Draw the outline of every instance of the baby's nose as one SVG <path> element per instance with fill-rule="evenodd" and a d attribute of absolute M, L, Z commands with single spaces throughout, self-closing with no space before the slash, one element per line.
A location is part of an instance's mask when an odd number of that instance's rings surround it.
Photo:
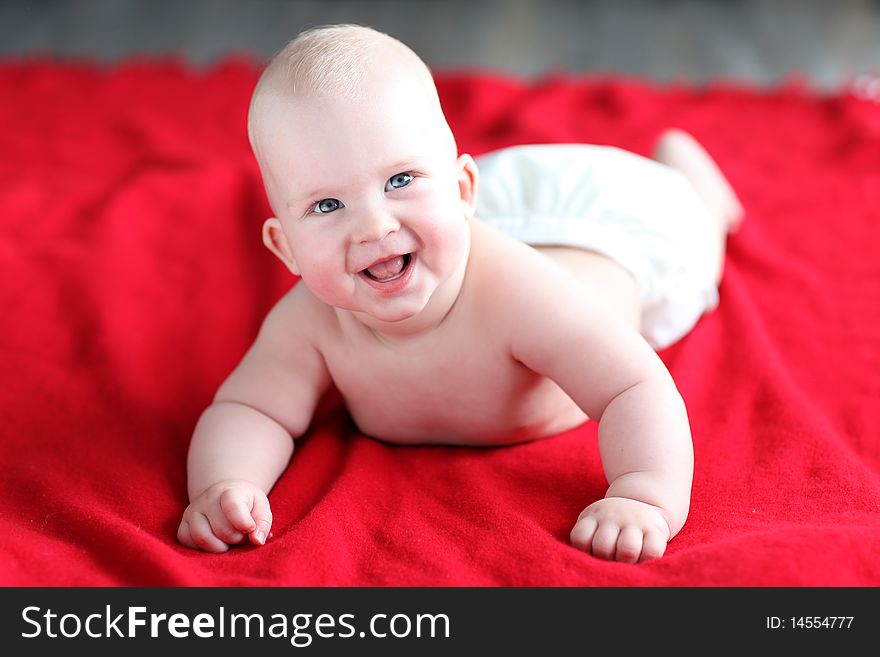
<path fill-rule="evenodd" d="M 359 243 L 365 243 L 379 241 L 400 229 L 400 223 L 394 216 L 385 209 L 376 207 L 368 209 L 356 222 L 354 239 Z"/>

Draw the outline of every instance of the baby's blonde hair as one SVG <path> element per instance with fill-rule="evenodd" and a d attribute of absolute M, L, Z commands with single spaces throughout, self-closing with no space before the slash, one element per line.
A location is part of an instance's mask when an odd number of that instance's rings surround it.
<path fill-rule="evenodd" d="M 411 66 L 424 84 L 430 98 L 440 104 L 429 68 L 409 47 L 389 35 L 369 27 L 351 24 L 340 24 L 315 27 L 302 32 L 271 58 L 254 91 L 250 105 L 248 130 L 253 144 L 253 127 L 258 105 L 270 92 L 299 97 L 320 96 L 349 97 L 357 96 L 364 91 L 363 82 L 370 65 L 382 49 L 392 48 L 401 54 L 401 64 Z"/>
<path fill-rule="evenodd" d="M 401 43 L 388 35 L 368 27 L 347 24 L 316 27 L 302 32 L 273 57 L 263 77 L 279 77 L 287 83 L 289 92 L 299 95 L 322 94 L 347 94 L 358 88 L 371 55 L 378 46 L 392 42 Z"/>

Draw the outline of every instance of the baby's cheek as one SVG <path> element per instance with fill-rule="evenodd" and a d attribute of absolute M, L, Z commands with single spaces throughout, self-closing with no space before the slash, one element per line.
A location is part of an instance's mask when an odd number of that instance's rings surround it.
<path fill-rule="evenodd" d="M 315 296 L 326 303 L 335 305 L 340 295 L 340 276 L 338 272 L 334 272 L 333 268 L 317 260 L 313 262 L 305 263 L 301 266 L 301 278 Z"/>
<path fill-rule="evenodd" d="M 447 221 L 439 226 L 432 236 L 439 250 L 450 263 L 454 264 L 458 262 L 459 258 L 463 255 L 469 233 L 469 224 L 462 218 L 451 222 Z"/>

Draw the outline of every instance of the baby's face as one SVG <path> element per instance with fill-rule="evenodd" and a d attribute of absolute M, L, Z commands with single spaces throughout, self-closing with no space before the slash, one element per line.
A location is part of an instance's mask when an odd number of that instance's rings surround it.
<path fill-rule="evenodd" d="M 272 124 L 261 126 L 260 157 L 269 198 L 291 247 L 293 269 L 316 296 L 329 305 L 364 313 L 385 322 L 410 318 L 424 308 L 436 289 L 456 272 L 468 254 L 468 219 L 473 210 L 471 202 L 459 179 L 470 180 L 472 162 L 469 157 L 458 158 L 442 114 L 428 103 L 424 90 L 415 85 L 378 80 L 372 92 L 359 99 L 307 98 L 275 102 L 269 116 Z"/>

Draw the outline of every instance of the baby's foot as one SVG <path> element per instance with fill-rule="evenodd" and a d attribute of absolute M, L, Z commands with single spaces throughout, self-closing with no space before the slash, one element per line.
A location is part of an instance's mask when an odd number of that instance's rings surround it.
<path fill-rule="evenodd" d="M 711 210 L 719 219 L 722 229 L 727 233 L 735 232 L 741 224 L 744 214 L 744 209 L 735 192 L 713 159 L 699 143 L 688 133 L 681 130 L 672 129 L 663 133 L 655 144 L 653 159 L 679 170 L 689 179 Z"/>
<path fill-rule="evenodd" d="M 581 513 L 569 537 L 573 546 L 599 558 L 630 563 L 637 563 L 662 556 L 670 536 L 669 525 L 658 508 L 648 504 L 627 498 L 611 497 L 594 502 Z"/>

